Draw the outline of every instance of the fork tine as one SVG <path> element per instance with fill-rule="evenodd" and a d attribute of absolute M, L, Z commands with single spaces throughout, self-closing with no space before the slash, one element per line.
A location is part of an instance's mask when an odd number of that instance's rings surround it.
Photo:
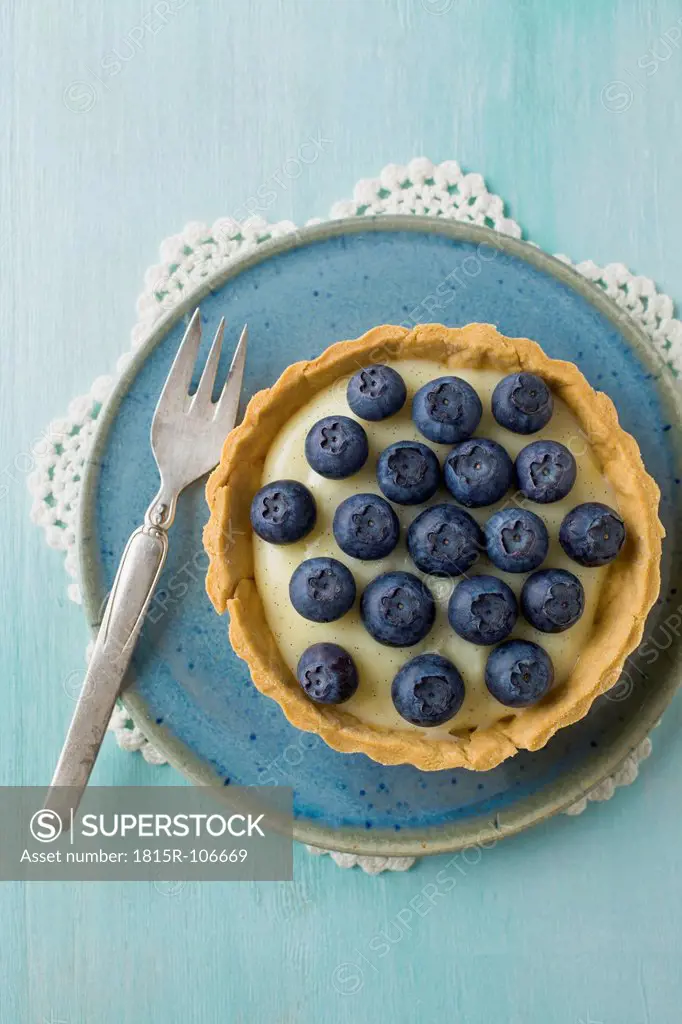
<path fill-rule="evenodd" d="M 220 357 L 225 327 L 225 319 L 222 318 L 217 330 L 196 392 L 191 405 L 191 410 L 200 407 L 206 408 L 211 401 L 216 373 Z"/>
<path fill-rule="evenodd" d="M 157 409 L 164 403 L 173 400 L 183 402 L 188 393 L 201 339 L 201 320 L 199 307 L 197 307 L 190 320 L 160 396 Z"/>
<path fill-rule="evenodd" d="M 230 430 L 236 420 L 245 365 L 248 331 L 246 323 L 242 330 L 238 344 L 235 350 L 226 381 L 216 404 L 214 420 L 222 422 L 225 429 Z"/>

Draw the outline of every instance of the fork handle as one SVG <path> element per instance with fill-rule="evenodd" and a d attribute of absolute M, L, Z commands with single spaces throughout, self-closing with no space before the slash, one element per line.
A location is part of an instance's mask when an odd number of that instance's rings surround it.
<path fill-rule="evenodd" d="M 56 810 L 67 822 L 69 809 L 75 813 L 95 762 L 152 596 L 165 561 L 168 548 L 166 529 L 152 524 L 148 519 L 129 539 L 117 571 L 70 727 L 45 802 L 45 809 Z M 55 791 L 55 787 L 70 787 L 68 793 Z"/>

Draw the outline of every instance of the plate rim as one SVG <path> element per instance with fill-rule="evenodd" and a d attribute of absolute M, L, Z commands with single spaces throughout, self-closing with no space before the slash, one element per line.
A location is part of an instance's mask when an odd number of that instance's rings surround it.
<path fill-rule="evenodd" d="M 446 219 L 415 215 L 378 215 L 344 218 L 296 229 L 283 237 L 263 242 L 211 275 L 159 320 L 118 379 L 99 415 L 90 451 L 84 467 L 76 538 L 84 613 L 91 632 L 99 627 L 103 607 L 94 534 L 96 493 L 101 453 L 121 403 L 145 361 L 173 327 L 208 295 L 222 288 L 230 279 L 281 253 L 349 234 L 412 232 L 418 234 L 439 234 L 454 240 L 488 245 L 523 260 L 574 290 L 611 322 L 643 364 L 653 372 L 659 396 L 671 419 L 682 428 L 682 391 L 674 386 L 663 359 L 631 316 L 574 268 L 529 243 L 478 225 Z M 332 828 L 308 819 L 294 820 L 293 838 L 321 849 L 371 856 L 424 856 L 456 851 L 468 847 L 493 845 L 500 839 L 518 833 L 572 806 L 617 769 L 653 729 L 679 685 L 682 665 L 682 645 L 676 643 L 674 657 L 663 680 L 653 693 L 647 694 L 638 713 L 606 748 L 598 750 L 568 778 L 564 773 L 538 791 L 487 817 L 398 833 L 370 832 L 351 827 Z M 157 725 L 139 694 L 126 690 L 121 695 L 122 702 L 149 741 L 165 756 L 170 764 L 194 785 L 223 785 L 216 773 L 163 725 Z M 676 453 L 681 462 L 679 443 Z"/>

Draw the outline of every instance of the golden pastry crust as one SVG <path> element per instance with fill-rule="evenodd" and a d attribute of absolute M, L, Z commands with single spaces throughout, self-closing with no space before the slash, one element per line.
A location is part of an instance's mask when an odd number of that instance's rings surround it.
<path fill-rule="evenodd" d="M 429 324 L 410 330 L 395 326 L 378 326 L 356 340 L 336 343 L 314 360 L 291 365 L 271 388 L 257 393 L 249 403 L 243 422 L 226 439 L 220 464 L 210 476 L 206 493 L 211 515 L 204 531 L 204 544 L 210 560 L 206 588 L 217 612 L 230 611 L 230 639 L 235 652 L 248 663 L 255 686 L 280 704 L 288 720 L 298 728 L 319 734 L 333 749 L 349 753 L 362 752 L 383 764 L 410 763 L 425 771 L 461 767 L 486 771 L 522 749 L 538 750 L 559 730 L 585 716 L 597 696 L 616 684 L 626 657 L 639 645 L 648 613 L 659 594 L 661 549 L 664 532 L 658 517 L 659 488 L 645 470 L 636 441 L 620 427 L 615 407 L 605 394 L 594 391 L 574 364 L 548 358 L 537 343 L 523 338 L 505 338 L 490 325 L 472 324 L 458 330 Z M 591 637 L 567 683 L 536 706 L 526 708 L 509 721 L 443 739 L 424 738 L 418 733 L 365 724 L 341 707 L 317 705 L 307 699 L 282 657 L 265 617 L 254 579 L 253 543 L 249 516 L 251 499 L 260 486 L 265 458 L 273 440 L 289 417 L 321 390 L 368 364 L 403 359 L 431 359 L 450 369 L 495 369 L 504 374 L 521 370 L 538 373 L 569 408 L 578 421 L 605 476 L 617 494 L 619 510 L 627 528 L 627 543 L 619 558 L 603 570 L 606 576 L 599 598 Z"/>

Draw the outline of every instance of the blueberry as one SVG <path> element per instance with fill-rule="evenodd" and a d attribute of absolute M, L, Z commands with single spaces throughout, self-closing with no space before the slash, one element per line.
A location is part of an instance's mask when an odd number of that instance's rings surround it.
<path fill-rule="evenodd" d="M 558 442 L 550 440 L 538 440 L 524 447 L 517 457 L 515 465 L 519 488 L 526 497 L 538 503 L 551 503 L 563 499 L 571 490 L 575 482 L 577 469 L 574 457 L 566 447 Z"/>
<path fill-rule="evenodd" d="M 369 583 L 362 596 L 360 606 L 363 623 L 368 632 L 380 643 L 387 646 L 402 647 L 412 646 L 422 640 L 430 630 L 435 618 L 435 604 L 429 589 L 413 574 L 405 572 L 388 572 L 377 577 Z"/>
<path fill-rule="evenodd" d="M 551 659 L 545 650 L 533 642 L 514 639 L 503 643 L 492 651 L 488 658 L 485 670 L 485 683 L 492 696 L 505 706 L 516 708 L 526 707 L 539 701 L 551 688 L 554 678 L 554 669 Z"/>
<path fill-rule="evenodd" d="M 484 526 L 488 558 L 495 566 L 503 571 L 514 573 L 523 573 L 531 571 L 539 567 L 547 556 L 549 545 L 548 531 L 542 519 L 532 511 L 516 507 L 506 507 L 493 514 Z"/>
<path fill-rule="evenodd" d="M 313 529 L 316 519 L 316 505 L 312 494 L 303 484 L 294 480 L 279 480 L 267 484 L 258 491 L 252 500 L 250 512 L 251 525 L 255 533 L 264 540 L 276 544 L 288 544 L 299 540 L 308 534 Z"/>
<path fill-rule="evenodd" d="M 317 421 L 309 431 L 305 441 L 305 454 L 308 462 L 312 469 L 322 476 L 329 479 L 340 479 L 348 477 L 359 471 L 366 462 L 368 455 L 368 439 L 363 427 L 354 420 L 344 416 L 328 416 Z"/>
<path fill-rule="evenodd" d="M 558 633 L 570 628 L 578 621 L 583 613 L 585 596 L 583 587 L 579 579 L 570 572 L 559 569 L 548 569 L 532 573 L 525 582 L 521 594 L 521 605 L 523 613 L 528 622 L 539 630 L 548 633 Z"/>
<path fill-rule="evenodd" d="M 334 516 L 333 525 L 333 533 L 338 545 L 347 555 L 364 560 L 377 560 L 385 557 L 393 550 L 398 542 L 400 529 L 398 519 L 393 509 L 385 499 L 375 494 L 365 494 L 352 495 L 339 505 Z"/>
<path fill-rule="evenodd" d="M 482 414 L 482 404 L 474 388 L 467 382 L 455 376 L 444 376 L 431 381 L 418 390 L 413 400 L 412 417 L 417 428 L 429 441 L 445 444 L 453 444 L 471 437 L 479 424 Z"/>
<path fill-rule="evenodd" d="M 289 594 L 291 602 L 298 613 L 305 618 L 317 622 L 329 622 L 341 618 L 353 605 L 356 594 L 355 580 L 347 567 L 335 559 L 326 557 L 315 557 L 302 562 L 293 573 L 289 585 Z"/>
<path fill-rule="evenodd" d="M 405 383 L 400 374 L 390 367 L 383 365 L 372 365 L 361 370 L 352 377 L 347 387 L 347 399 L 349 407 L 358 417 L 370 421 L 380 421 L 397 413 L 404 405 L 407 393 Z"/>
<path fill-rule="evenodd" d="M 589 502 L 576 507 L 566 515 L 560 527 L 559 540 L 562 547 L 568 556 L 581 565 L 589 567 L 598 567 L 608 564 L 617 557 L 625 541 L 626 532 L 623 520 L 615 510 L 605 504 L 594 502 Z"/>
<path fill-rule="evenodd" d="M 461 708 L 465 694 L 464 682 L 457 668 L 448 659 L 436 654 L 428 653 L 417 656 L 403 665 L 393 680 L 391 694 L 394 705 L 401 717 L 412 724 L 424 727 L 435 727 L 451 719 Z"/>
<path fill-rule="evenodd" d="M 430 499 L 439 487 L 441 474 L 439 462 L 434 452 L 425 445 L 419 442 L 400 441 L 388 446 L 379 457 L 377 467 L 377 482 L 384 495 L 394 503 L 406 505 L 420 504 Z"/>
<path fill-rule="evenodd" d="M 458 444 L 447 457 L 444 468 L 444 477 L 447 488 L 460 503 L 468 507 L 480 507 L 492 504 L 501 498 L 510 487 L 513 477 L 513 464 L 508 454 L 502 446 L 489 439 L 475 438 Z"/>
<path fill-rule="evenodd" d="M 490 645 L 498 643 L 510 634 L 518 617 L 517 601 L 513 592 L 509 586 L 497 577 L 482 575 L 466 579 L 459 583 L 452 593 L 448 608 L 448 619 L 451 627 L 458 635 L 475 644 L 482 645 Z"/>
<path fill-rule="evenodd" d="M 332 643 L 322 642 L 308 647 L 303 653 L 297 665 L 296 676 L 306 695 L 316 703 L 327 704 L 340 704 L 351 698 L 358 688 L 358 674 L 353 659 L 341 646 Z"/>
<path fill-rule="evenodd" d="M 523 434 L 532 434 L 543 428 L 550 421 L 553 411 L 553 398 L 551 392 L 543 380 L 535 374 L 521 372 L 508 375 L 497 384 L 492 395 L 492 414 L 499 424 L 516 433 Z"/>
<path fill-rule="evenodd" d="M 426 509 L 417 516 L 409 527 L 407 544 L 411 557 L 419 569 L 428 574 L 439 576 L 458 576 L 466 572 L 475 561 L 484 544 L 481 529 L 470 514 L 452 504 L 440 504 Z"/>

